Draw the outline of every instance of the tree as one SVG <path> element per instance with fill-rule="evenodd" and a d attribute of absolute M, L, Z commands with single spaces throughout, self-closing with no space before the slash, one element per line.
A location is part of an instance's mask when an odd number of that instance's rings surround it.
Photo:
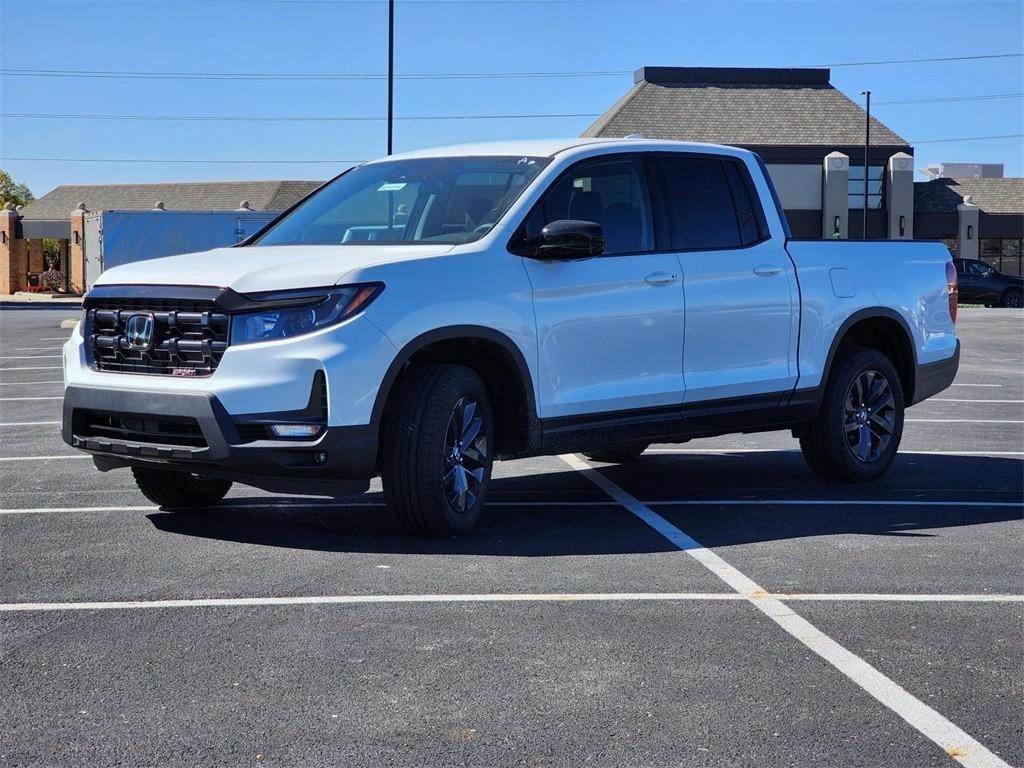
<path fill-rule="evenodd" d="M 8 201 L 16 206 L 23 205 L 31 202 L 35 199 L 31 192 L 25 184 L 15 182 L 9 174 L 0 168 L 0 207 Z"/>

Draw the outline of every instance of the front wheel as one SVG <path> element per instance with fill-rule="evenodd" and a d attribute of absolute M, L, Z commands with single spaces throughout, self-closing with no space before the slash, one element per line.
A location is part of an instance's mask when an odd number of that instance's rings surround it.
<path fill-rule="evenodd" d="M 142 467 L 132 467 L 132 473 L 139 489 L 147 499 L 161 507 L 173 509 L 186 509 L 212 506 L 222 500 L 232 486 L 232 481 L 203 475 Z"/>
<path fill-rule="evenodd" d="M 451 536 L 466 532 L 475 526 L 482 510 L 491 474 L 493 450 L 493 421 L 490 401 L 484 384 L 473 370 L 462 366 L 433 364 L 411 369 L 400 385 L 385 420 L 382 450 L 382 476 L 385 501 L 402 528 L 418 535 Z"/>
<path fill-rule="evenodd" d="M 876 349 L 858 348 L 847 355 L 830 377 L 818 417 L 804 429 L 800 439 L 801 450 L 810 468 L 827 480 L 864 481 L 878 478 L 888 469 L 895 457 L 901 440 L 904 421 L 904 396 L 898 375 L 890 359 Z"/>

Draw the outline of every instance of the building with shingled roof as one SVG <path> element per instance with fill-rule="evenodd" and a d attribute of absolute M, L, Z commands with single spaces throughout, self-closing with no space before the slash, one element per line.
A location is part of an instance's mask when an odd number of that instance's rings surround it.
<path fill-rule="evenodd" d="M 865 110 L 829 82 L 829 69 L 643 67 L 635 72 L 633 87 L 582 134 L 588 137 L 620 137 L 637 134 L 652 138 L 725 144 L 754 150 L 764 159 L 784 207 L 795 238 L 861 237 L 863 223 L 865 134 Z M 873 117 L 868 165 L 868 238 L 912 238 L 913 150 L 906 139 Z"/>

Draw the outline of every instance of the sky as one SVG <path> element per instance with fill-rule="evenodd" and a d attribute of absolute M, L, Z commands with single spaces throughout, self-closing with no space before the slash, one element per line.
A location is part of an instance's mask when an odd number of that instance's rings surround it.
<path fill-rule="evenodd" d="M 1024 52 L 1024 2 L 688 2 L 684 0 L 397 0 L 395 34 L 395 151 L 477 140 L 577 136 L 633 84 L 632 71 L 641 66 L 803 66 Z M 120 1 L 0 0 L 0 112 L 7 114 L 258 117 L 383 117 L 387 111 L 384 79 L 277 79 L 24 76 L 10 70 L 154 73 L 384 75 L 387 65 L 387 3 L 383 0 L 151 0 Z M 39 196 L 60 184 L 246 179 L 324 179 L 354 162 L 385 154 L 385 123 L 381 120 L 335 121 L 113 120 L 0 116 L 0 165 Z M 832 67 L 832 83 L 857 101 L 865 88 L 873 92 L 873 114 L 914 145 L 917 168 L 936 162 L 1002 162 L 1008 176 L 1024 176 L 1024 57 L 964 61 Z M 522 73 L 599 73 L 569 77 L 431 79 L 428 75 Z M 411 120 L 415 117 L 526 114 L 558 117 Z M 950 98 L 962 100 L 887 105 L 882 102 Z M 1008 135 L 1012 138 L 960 141 L 945 140 Z M 160 163 L 112 162 L 144 159 Z"/>

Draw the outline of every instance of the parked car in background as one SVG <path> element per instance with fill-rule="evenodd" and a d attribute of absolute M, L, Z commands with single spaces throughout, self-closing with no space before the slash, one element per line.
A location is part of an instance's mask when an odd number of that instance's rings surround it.
<path fill-rule="evenodd" d="M 810 469 L 830 480 L 863 481 L 880 477 L 896 457 L 906 408 L 948 387 L 957 372 L 956 273 L 944 246 L 928 242 L 794 241 L 762 159 L 745 149 L 661 141 L 576 139 L 466 146 L 392 156 L 345 172 L 241 246 L 129 264 L 104 272 L 84 301 L 84 317 L 65 347 L 64 440 L 92 454 L 100 471 L 129 467 L 144 495 L 166 508 L 200 507 L 218 502 L 235 481 L 269 490 L 332 495 L 367 489 L 371 477 L 381 474 L 386 503 L 403 526 L 419 534 L 450 535 L 471 529 L 483 509 L 494 459 L 581 451 L 601 462 L 626 462 L 650 445 L 730 433 L 788 430 L 798 437 Z"/>
<path fill-rule="evenodd" d="M 1019 307 L 1024 306 L 1024 278 L 1000 273 L 982 260 L 959 258 L 955 258 L 954 262 L 959 280 L 959 302 L 964 303 L 976 303 L 988 306 Z"/>

